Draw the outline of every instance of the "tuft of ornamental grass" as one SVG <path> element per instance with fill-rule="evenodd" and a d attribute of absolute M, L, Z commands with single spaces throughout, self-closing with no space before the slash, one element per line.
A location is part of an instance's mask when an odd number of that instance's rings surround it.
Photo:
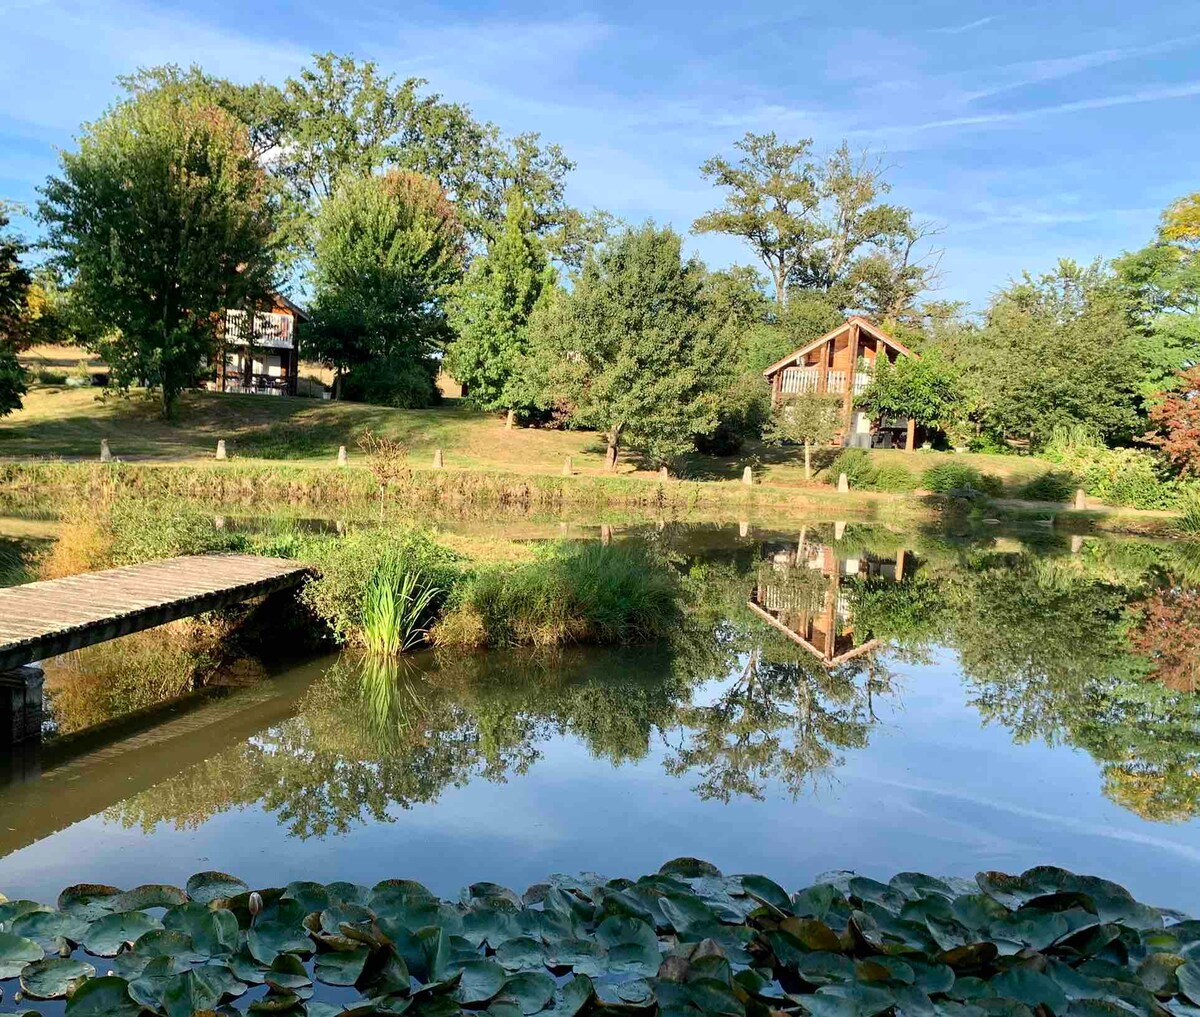
<path fill-rule="evenodd" d="M 610 545 L 559 543 L 529 562 L 485 567 L 464 576 L 453 591 L 443 616 L 430 635 L 438 646 L 504 646 L 527 645 L 546 647 L 575 643 L 622 644 L 649 642 L 669 635 L 680 623 L 682 590 L 675 570 L 651 548 L 634 542 Z"/>
<path fill-rule="evenodd" d="M 441 591 L 426 579 L 419 568 L 407 566 L 402 559 L 388 555 L 380 562 L 365 588 L 361 610 L 361 638 L 368 653 L 383 656 L 395 656 L 412 650 L 424 642 L 432 615 Z"/>
<path fill-rule="evenodd" d="M 1191 537 L 1200 537 L 1200 488 L 1190 488 L 1181 498 L 1179 502 L 1180 515 L 1177 524 L 1179 530 Z"/>

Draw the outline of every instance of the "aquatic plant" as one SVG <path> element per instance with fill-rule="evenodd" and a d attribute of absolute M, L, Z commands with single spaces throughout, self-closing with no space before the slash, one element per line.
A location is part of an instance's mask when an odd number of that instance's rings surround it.
<path fill-rule="evenodd" d="M 424 641 L 436 602 L 442 591 L 425 579 L 419 567 L 410 566 L 397 557 L 387 557 L 380 562 L 366 587 L 361 610 L 361 629 L 363 642 L 369 653 L 394 656 L 413 649 Z"/>
<path fill-rule="evenodd" d="M 726 876 L 708 862 L 683 857 L 638 880 L 553 876 L 520 894 L 489 882 L 473 883 L 453 902 L 441 901 L 419 882 L 397 878 L 375 884 L 297 882 L 258 890 L 223 872 L 198 872 L 183 888 L 147 884 L 127 891 L 92 884 L 66 888 L 53 909 L 29 900 L 1 904 L 0 980 L 18 979 L 27 999 L 67 999 L 67 1016 L 242 1012 L 235 1001 L 252 996 L 248 1010 L 311 1016 L 406 1013 L 418 1017 L 625 1014 L 671 1017 L 798 1015 L 817 1017 L 872 1017 L 879 1014 L 1027 1017 L 1070 1017 L 1189 1014 L 1200 1001 L 1200 923 L 1138 902 L 1119 884 L 1043 865 L 1016 876 L 981 871 L 973 881 L 903 872 L 884 883 L 849 872 L 830 873 L 796 894 L 760 874 Z"/>

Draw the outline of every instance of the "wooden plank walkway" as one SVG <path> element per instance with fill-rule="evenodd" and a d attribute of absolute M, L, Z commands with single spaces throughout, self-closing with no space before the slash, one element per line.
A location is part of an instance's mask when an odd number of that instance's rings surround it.
<path fill-rule="evenodd" d="M 0 672 L 77 649 L 297 585 L 310 573 L 307 567 L 295 561 L 241 554 L 209 554 L 174 558 L 0 589 Z"/>

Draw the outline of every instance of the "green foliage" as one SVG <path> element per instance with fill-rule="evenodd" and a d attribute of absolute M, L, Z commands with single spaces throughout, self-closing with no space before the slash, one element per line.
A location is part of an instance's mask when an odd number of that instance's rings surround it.
<path fill-rule="evenodd" d="M 533 562 L 482 568 L 468 575 L 452 590 L 443 619 L 432 632 L 437 645 L 546 646 L 574 643 L 616 644 L 645 642 L 669 636 L 679 623 L 681 608 L 679 583 L 672 569 L 649 548 L 639 544 L 561 544 L 548 549 Z"/>
<path fill-rule="evenodd" d="M 529 318 L 542 297 L 555 286 L 555 273 L 547 262 L 540 240 L 533 233 L 531 215 L 519 193 L 512 193 L 502 230 L 489 246 L 486 254 L 473 260 L 450 305 L 450 321 L 457 335 L 447 352 L 445 369 L 465 387 L 471 404 L 487 410 L 519 408 L 528 400 L 519 370 L 527 347 Z"/>
<path fill-rule="evenodd" d="M 362 644 L 365 638 L 364 608 L 369 591 L 380 576 L 396 578 L 400 569 L 420 577 L 429 587 L 444 590 L 453 585 L 459 574 L 458 556 L 437 544 L 428 532 L 418 529 L 357 530 L 338 538 L 308 538 L 295 547 L 295 556 L 314 565 L 320 576 L 306 584 L 301 593 L 302 601 L 328 625 L 335 639 L 342 643 Z M 419 623 L 427 623 L 423 613 Z"/>
<path fill-rule="evenodd" d="M 464 252 L 462 231 L 454 209 L 436 182 L 416 174 L 395 172 L 386 175 L 347 179 L 333 196 L 325 200 L 318 215 L 311 319 L 301 332 L 304 354 L 327 365 L 339 373 L 334 392 L 341 394 L 340 375 L 358 369 L 357 390 L 378 393 L 393 385 L 394 405 L 430 405 L 437 365 L 434 355 L 450 336 L 444 305 L 462 270 Z"/>
<path fill-rule="evenodd" d="M 420 883 L 395 878 L 374 885 L 303 882 L 196 903 L 174 887 L 145 887 L 126 895 L 111 887 L 69 887 L 45 914 L 61 916 L 84 942 L 118 940 L 111 973 L 100 978 L 86 961 L 50 975 L 41 945 L 23 936 L 1 933 L 2 973 L 60 998 L 72 988 L 67 1017 L 107 1014 L 186 1014 L 208 1011 L 263 985 L 253 1009 L 298 1010 L 323 1017 L 341 1012 L 352 984 L 361 1003 L 382 1014 L 402 1010 L 417 1017 L 454 1017 L 465 1012 L 557 1013 L 585 1017 L 621 1006 L 654 1015 L 681 1013 L 735 1017 L 799 1006 L 812 1015 L 925 1011 L 970 1007 L 997 1013 L 1164 1012 L 1163 1001 L 1182 1012 L 1200 1001 L 1200 965 L 1195 960 L 1196 922 L 1167 922 L 1159 909 L 1140 903 L 1116 883 L 1043 865 L 1020 874 L 980 871 L 973 881 L 905 872 L 884 883 L 845 871 L 793 894 L 762 875 L 726 876 L 710 862 L 681 857 L 636 880 L 557 875 L 523 894 L 484 881 L 464 888 L 455 902 L 440 901 Z M 233 878 L 214 872 L 189 879 L 199 890 L 210 875 L 227 884 Z M 166 907 L 161 920 L 145 913 L 156 904 Z"/>
<path fill-rule="evenodd" d="M 168 92 L 152 92 L 127 100 L 84 129 L 77 152 L 62 153 L 61 176 L 48 179 L 39 211 L 50 241 L 73 280 L 73 294 L 105 336 L 97 345 L 115 383 L 125 387 L 143 382 L 161 389 L 165 415 L 172 415 L 179 392 L 198 380 L 202 357 L 213 352 L 214 320 L 226 308 L 248 307 L 263 296 L 272 282 L 274 221 L 270 189 L 239 122 L 217 107 L 186 102 Z"/>
<path fill-rule="evenodd" d="M 5 205 L 0 201 L 0 418 L 21 407 L 21 397 L 26 393 L 25 374 L 17 359 L 16 353 L 24 344 L 27 314 L 27 298 L 31 281 L 29 273 L 20 264 L 19 257 L 25 246 L 7 230 L 9 218 Z"/>
<path fill-rule="evenodd" d="M 1194 488 L 1188 489 L 1179 501 L 1179 509 L 1180 515 L 1177 525 L 1180 530 L 1192 536 L 1200 536 L 1200 489 Z"/>
<path fill-rule="evenodd" d="M 364 593 L 361 615 L 362 636 L 365 647 L 372 654 L 393 656 L 414 649 L 424 641 L 436 603 L 443 592 L 424 580 L 420 572 L 396 557 L 386 557 L 378 563 Z"/>
<path fill-rule="evenodd" d="M 734 455 L 744 446 L 745 442 L 762 436 L 769 422 L 771 414 L 770 388 L 760 374 L 748 372 L 737 375 L 718 395 L 717 424 L 713 431 L 695 436 L 695 448 L 703 454 L 718 456 Z"/>
<path fill-rule="evenodd" d="M 700 172 L 726 191 L 725 205 L 697 219 L 692 228 L 697 232 L 719 232 L 741 237 L 749 242 L 772 277 L 779 306 L 786 304 L 789 285 L 826 292 L 847 282 L 857 253 L 877 246 L 884 247 L 904 235 L 910 227 L 910 211 L 880 202 L 888 189 L 879 164 L 854 156 L 845 143 L 821 163 L 811 158 L 811 138 L 792 143 L 780 142 L 774 132 L 758 135 L 749 132 L 735 145 L 742 155 L 736 164 L 719 155 L 704 162 Z"/>
<path fill-rule="evenodd" d="M 1022 485 L 1017 493 L 1020 498 L 1029 500 L 1051 502 L 1063 502 L 1070 501 L 1078 485 L 1074 476 L 1069 471 L 1047 471 Z"/>
<path fill-rule="evenodd" d="M 879 465 L 867 450 L 851 448 L 842 451 L 836 456 L 822 474 L 827 483 L 836 484 L 841 473 L 845 472 L 851 489 L 883 491 L 901 493 L 917 488 L 917 478 L 901 465 Z"/>
<path fill-rule="evenodd" d="M 1043 457 L 1061 466 L 1072 475 L 1081 479 L 1081 484 L 1088 493 L 1110 504 L 1143 509 L 1162 509 L 1172 507 L 1180 488 L 1178 482 L 1168 479 L 1162 461 L 1149 450 L 1126 448 L 1108 448 L 1085 426 L 1056 427 L 1043 452 Z"/>
<path fill-rule="evenodd" d="M 919 426 L 947 430 L 952 429 L 961 414 L 961 397 L 958 371 L 934 350 L 921 358 L 901 357 L 893 364 L 883 357 L 878 358 L 870 385 L 857 401 L 875 417 L 906 419 L 913 418 Z"/>
<path fill-rule="evenodd" d="M 841 425 L 841 397 L 833 394 L 810 392 L 782 398 L 773 409 L 768 436 L 774 440 L 804 445 L 805 479 L 812 477 L 811 452 L 812 446 L 830 443 Z"/>
<path fill-rule="evenodd" d="M 984 474 L 973 467 L 957 463 L 948 462 L 938 464 L 928 469 L 923 473 L 921 483 L 924 488 L 935 493 L 952 495 L 961 492 L 973 491 L 997 498 L 1002 492 L 1002 481 L 993 475 Z"/>
<path fill-rule="evenodd" d="M 607 434 L 610 468 L 625 442 L 657 463 L 668 463 L 691 448 L 694 434 L 711 432 L 717 424 L 718 392 L 730 362 L 729 336 L 705 320 L 703 299 L 704 271 L 699 262 L 681 260 L 681 239 L 674 232 L 649 225 L 626 231 L 588 259 L 573 288 L 533 318 L 530 360 L 540 361 L 546 374 L 538 404 L 549 410 L 559 398 L 568 402 L 573 421 L 601 429 Z"/>
<path fill-rule="evenodd" d="M 1028 275 L 994 297 L 982 330 L 960 329 L 938 344 L 960 372 L 970 416 L 976 428 L 999 439 L 1040 449 L 1049 441 L 1055 428 L 1081 422 L 1109 442 L 1130 438 L 1140 427 L 1136 395 L 1139 373 L 1135 336 L 1110 276 L 1097 264 L 1085 267 L 1063 260 L 1055 272 L 1036 277 Z"/>
<path fill-rule="evenodd" d="M 436 384 L 436 363 L 430 358 L 413 358 L 403 354 L 395 354 L 380 360 L 354 364 L 340 379 L 340 397 L 348 400 L 403 409 L 419 409 L 437 405 L 442 399 Z"/>

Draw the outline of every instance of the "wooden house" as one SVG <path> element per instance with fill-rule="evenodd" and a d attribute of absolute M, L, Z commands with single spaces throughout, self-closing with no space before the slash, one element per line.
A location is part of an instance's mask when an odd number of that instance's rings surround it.
<path fill-rule="evenodd" d="M 282 294 L 272 293 L 266 306 L 254 311 L 228 309 L 224 314 L 219 327 L 215 387 L 217 391 L 287 395 L 296 395 L 299 365 L 296 324 L 309 318 L 302 308 Z"/>
<path fill-rule="evenodd" d="M 838 394 L 842 397 L 842 426 L 837 439 L 842 445 L 864 447 L 895 447 L 902 443 L 906 449 L 912 450 L 915 439 L 915 423 L 911 420 L 873 420 L 867 413 L 854 408 L 854 399 L 868 388 L 878 357 L 883 356 L 891 363 L 902 357 L 917 357 L 915 353 L 890 335 L 861 316 L 853 316 L 837 328 L 803 346 L 766 369 L 763 374 L 771 385 L 773 404 L 809 392 Z"/>

